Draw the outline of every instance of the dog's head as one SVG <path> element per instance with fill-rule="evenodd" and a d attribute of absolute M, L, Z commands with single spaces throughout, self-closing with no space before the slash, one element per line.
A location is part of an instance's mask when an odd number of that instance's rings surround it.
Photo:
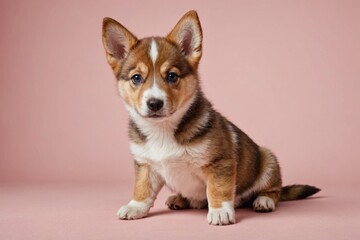
<path fill-rule="evenodd" d="M 197 69 L 202 53 L 202 31 L 196 11 L 190 11 L 184 15 L 169 34 L 165 37 L 154 37 L 138 39 L 128 30 L 116 21 L 110 18 L 104 18 L 103 25 L 102 39 L 106 54 L 107 60 L 111 67 L 118 81 L 119 94 L 123 99 L 128 109 L 135 112 L 140 116 L 144 118 L 151 118 L 162 119 L 170 116 L 183 107 L 191 100 L 198 88 L 198 82 Z"/>

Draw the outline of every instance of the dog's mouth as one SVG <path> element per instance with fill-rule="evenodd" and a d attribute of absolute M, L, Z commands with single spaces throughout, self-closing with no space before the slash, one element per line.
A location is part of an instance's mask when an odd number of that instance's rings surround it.
<path fill-rule="evenodd" d="M 166 117 L 165 115 L 157 113 L 151 113 L 146 116 L 147 118 L 160 119 Z"/>
<path fill-rule="evenodd" d="M 176 111 L 177 110 L 164 111 L 166 110 L 154 111 L 150 111 L 148 110 L 147 112 L 143 113 L 136 108 L 135 109 L 136 113 L 140 116 L 145 119 L 157 121 L 162 120 L 164 120 L 172 116 Z"/>
<path fill-rule="evenodd" d="M 167 113 L 167 114 L 163 112 L 150 112 L 145 116 L 144 117 L 148 119 L 160 120 L 165 119 L 169 117 L 173 114 L 173 112 Z"/>

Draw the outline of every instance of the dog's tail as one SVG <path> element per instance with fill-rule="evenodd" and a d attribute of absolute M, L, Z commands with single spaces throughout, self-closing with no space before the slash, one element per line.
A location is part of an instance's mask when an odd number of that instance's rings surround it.
<path fill-rule="evenodd" d="M 282 188 L 281 192 L 280 201 L 287 201 L 294 200 L 303 199 L 315 194 L 321 190 L 322 189 L 317 188 L 313 186 L 305 185 L 301 185 L 295 184 L 297 185 L 291 185 L 283 187 Z"/>

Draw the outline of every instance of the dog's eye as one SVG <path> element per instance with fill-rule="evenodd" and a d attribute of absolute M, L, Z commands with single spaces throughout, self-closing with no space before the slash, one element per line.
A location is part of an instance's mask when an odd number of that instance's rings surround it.
<path fill-rule="evenodd" d="M 166 77 L 166 81 L 169 83 L 172 83 L 173 84 L 177 82 L 179 77 L 178 76 L 177 74 L 173 72 L 169 72 Z"/>
<path fill-rule="evenodd" d="M 132 76 L 131 79 L 132 83 L 137 86 L 138 85 L 142 84 L 144 80 L 142 76 L 140 74 L 136 74 Z"/>

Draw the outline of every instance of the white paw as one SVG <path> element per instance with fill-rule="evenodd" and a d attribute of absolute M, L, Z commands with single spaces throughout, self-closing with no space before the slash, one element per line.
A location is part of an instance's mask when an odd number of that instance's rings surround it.
<path fill-rule="evenodd" d="M 270 198 L 266 196 L 259 196 L 254 200 L 253 204 L 253 208 L 255 211 L 262 212 L 270 212 L 274 210 L 275 209 L 275 205 L 273 200 Z"/>
<path fill-rule="evenodd" d="M 147 216 L 148 213 L 150 208 L 147 203 L 138 202 L 133 200 L 128 203 L 128 204 L 123 206 L 118 210 L 117 214 L 120 219 L 127 219 L 127 220 L 143 218 L 143 217 Z"/>
<path fill-rule="evenodd" d="M 223 202 L 221 208 L 213 208 L 209 207 L 209 211 L 207 216 L 207 220 L 209 224 L 214 225 L 226 225 L 235 223 L 235 213 L 234 209 L 233 204 L 232 202 Z"/>

